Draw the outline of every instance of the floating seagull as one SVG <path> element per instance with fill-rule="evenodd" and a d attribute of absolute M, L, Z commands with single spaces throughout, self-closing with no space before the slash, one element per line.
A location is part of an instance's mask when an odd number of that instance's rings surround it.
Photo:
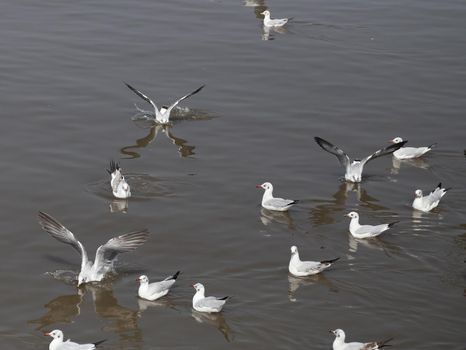
<path fill-rule="evenodd" d="M 270 16 L 270 11 L 266 10 L 261 13 L 263 16 L 264 14 L 264 18 L 263 22 L 264 26 L 269 27 L 281 27 L 285 25 L 288 21 L 289 20 L 288 18 L 276 19 L 272 19 Z"/>
<path fill-rule="evenodd" d="M 88 258 L 87 252 L 81 242 L 77 240 L 71 231 L 70 231 L 50 215 L 39 211 L 39 223 L 43 229 L 47 232 L 54 238 L 63 243 L 71 245 L 81 256 L 81 269 L 78 276 L 78 286 L 84 283 L 101 281 L 108 273 L 113 271 L 114 263 L 118 254 L 133 251 L 147 241 L 149 234 L 147 230 L 138 231 L 124 234 L 113 238 L 103 245 L 99 246 L 96 252 L 94 264 Z"/>
<path fill-rule="evenodd" d="M 376 350 L 391 345 L 386 344 L 394 338 L 390 338 L 383 341 L 377 342 L 373 342 L 363 343 L 357 342 L 345 343 L 345 332 L 340 329 L 339 329 L 329 331 L 334 334 L 336 337 L 333 343 L 333 350 Z"/>
<path fill-rule="evenodd" d="M 107 169 L 107 171 L 111 176 L 111 182 L 110 182 L 113 194 L 116 198 L 121 199 L 125 199 L 131 197 L 131 191 L 129 186 L 121 172 L 121 169 L 118 163 L 112 160 L 110 162 L 110 169 Z"/>
<path fill-rule="evenodd" d="M 308 276 L 317 274 L 321 272 L 331 266 L 335 261 L 339 260 L 339 258 L 317 262 L 313 261 L 301 261 L 299 255 L 298 248 L 295 246 L 291 246 L 291 258 L 289 264 L 289 271 L 292 275 L 300 277 Z"/>
<path fill-rule="evenodd" d="M 354 238 L 371 238 L 375 237 L 379 235 L 390 228 L 395 224 L 399 222 L 399 221 L 392 222 L 387 224 L 373 225 L 359 225 L 359 214 L 355 212 L 351 212 L 345 215 L 350 217 L 351 221 L 349 227 L 350 232 Z"/>
<path fill-rule="evenodd" d="M 321 148 L 330 153 L 335 155 L 338 159 L 341 164 L 345 167 L 345 180 L 352 182 L 361 182 L 362 173 L 364 165 L 369 161 L 381 156 L 387 155 L 392 153 L 402 147 L 407 141 L 403 141 L 400 143 L 394 144 L 382 149 L 380 149 L 374 153 L 366 157 L 361 160 L 351 160 L 349 156 L 342 150 L 336 146 L 325 140 L 319 137 L 314 137 L 315 140 Z"/>
<path fill-rule="evenodd" d="M 417 158 L 423 155 L 431 150 L 436 145 L 435 143 L 431 145 L 426 147 L 402 147 L 394 152 L 393 153 L 394 156 L 399 159 L 408 159 Z M 395 144 L 402 143 L 403 139 L 401 137 L 397 137 L 390 141 L 391 142 Z"/>
<path fill-rule="evenodd" d="M 261 185 L 256 185 L 256 188 L 261 188 L 265 190 L 262 200 L 261 204 L 265 209 L 277 211 L 282 211 L 280 212 L 286 211 L 292 206 L 298 202 L 297 200 L 286 199 L 280 198 L 273 198 L 273 186 L 270 182 L 266 182 Z"/>
<path fill-rule="evenodd" d="M 229 296 L 224 297 L 220 298 L 214 297 L 213 296 L 205 297 L 205 290 L 204 286 L 200 283 L 193 284 L 193 286 L 196 291 L 195 295 L 193 296 L 192 303 L 193 308 L 197 311 L 202 312 L 212 313 L 219 312 L 223 309 L 225 303 Z"/>
<path fill-rule="evenodd" d="M 174 107 L 175 107 L 182 101 L 197 93 L 203 89 L 205 85 L 203 85 L 194 91 L 180 98 L 173 103 L 169 106 L 164 106 L 159 110 L 155 103 L 151 99 L 141 92 L 130 85 L 128 83 L 124 82 L 127 87 L 131 90 L 137 95 L 153 106 L 154 110 L 155 117 L 155 121 L 162 124 L 169 124 L 170 114 Z M 142 112 L 146 111 L 141 110 L 136 106 L 137 109 Z"/>
<path fill-rule="evenodd" d="M 138 291 L 138 295 L 139 297 L 147 300 L 152 301 L 156 300 L 166 295 L 174 284 L 180 273 L 178 270 L 174 275 L 170 276 L 159 282 L 149 283 L 149 278 L 145 275 L 140 276 L 137 280 L 140 284 Z"/>
<path fill-rule="evenodd" d="M 61 330 L 56 329 L 43 335 L 48 336 L 54 338 L 49 345 L 49 350 L 92 350 L 97 348 L 95 347 L 107 340 L 102 340 L 95 343 L 80 344 L 73 342 L 69 339 L 66 341 L 63 340 L 64 335 Z"/>
<path fill-rule="evenodd" d="M 437 187 L 427 196 L 423 196 L 422 190 L 418 189 L 414 192 L 416 197 L 413 202 L 412 205 L 413 208 L 424 212 L 428 212 L 437 207 L 441 198 L 443 197 L 450 188 L 442 188 L 442 184 L 440 182 Z"/>

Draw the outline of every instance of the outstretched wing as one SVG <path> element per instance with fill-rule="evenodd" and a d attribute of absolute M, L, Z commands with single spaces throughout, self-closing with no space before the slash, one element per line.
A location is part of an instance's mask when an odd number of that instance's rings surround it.
<path fill-rule="evenodd" d="M 118 254 L 133 251 L 146 242 L 149 236 L 149 233 L 147 229 L 144 230 L 128 233 L 113 238 L 103 245 L 102 245 L 97 249 L 96 254 L 95 262 L 96 266 L 102 266 L 113 261 Z"/>
<path fill-rule="evenodd" d="M 364 158 L 361 162 L 364 164 L 371 160 L 375 159 L 375 158 L 383 156 L 388 155 L 396 151 L 406 144 L 408 142 L 407 140 L 394 144 L 390 145 L 384 148 L 378 150 L 372 154 Z"/>
<path fill-rule="evenodd" d="M 205 86 L 206 85 L 203 85 L 194 91 L 180 98 L 170 105 L 167 109 L 164 114 L 170 115 L 171 112 L 173 108 L 177 106 L 180 102 L 196 94 L 202 90 Z"/>
<path fill-rule="evenodd" d="M 49 233 L 52 237 L 63 243 L 71 245 L 82 257 L 83 263 L 88 261 L 87 254 L 85 250 L 83 245 L 77 240 L 71 231 L 70 231 L 59 222 L 51 216 L 49 214 L 39 211 L 38 218 L 42 229 Z"/>
<path fill-rule="evenodd" d="M 314 137 L 315 140 L 320 147 L 326 151 L 337 156 L 338 159 L 341 164 L 346 168 L 349 163 L 350 163 L 350 159 L 348 155 L 342 150 L 336 146 L 325 140 L 319 137 Z"/>
<path fill-rule="evenodd" d="M 130 85 L 128 83 L 124 82 L 125 85 L 132 91 L 141 98 L 145 100 L 145 101 L 149 103 L 154 107 L 154 111 L 158 119 L 160 117 L 160 113 L 159 110 L 154 101 L 153 101 L 146 95 L 141 92 Z"/>

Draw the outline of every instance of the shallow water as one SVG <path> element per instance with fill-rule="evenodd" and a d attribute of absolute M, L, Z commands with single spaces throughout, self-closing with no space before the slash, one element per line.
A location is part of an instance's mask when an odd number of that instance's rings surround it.
<path fill-rule="evenodd" d="M 40 332 L 60 327 L 71 338 L 80 341 L 108 340 L 103 349 L 329 349 L 333 338 L 327 330 L 342 327 L 350 340 L 371 340 L 394 336 L 397 349 L 464 349 L 466 214 L 464 203 L 465 189 L 466 66 L 465 59 L 466 4 L 462 1 L 287 1 L 125 1 L 35 2 L 24 0 L 2 3 L 0 74 L 2 172 L 1 221 L 3 238 L 0 247 L 3 262 L 0 306 L 2 349 L 46 349 L 49 342 Z M 72 249 L 52 239 L 37 225 L 37 210 L 47 211 L 71 229 L 91 250 L 114 235 L 147 227 L 152 239 L 134 253 L 121 256 L 118 276 L 104 284 L 78 290 L 68 282 L 80 261 Z M 364 157 L 397 136 L 408 139 L 411 146 L 438 143 L 437 147 L 419 162 L 394 162 L 388 156 L 371 162 L 359 187 L 341 183 L 342 170 L 335 158 L 319 148 L 312 138 L 317 135 L 336 143 L 351 155 Z M 124 79 L 163 105 L 205 83 L 207 87 L 184 103 L 181 110 L 195 113 L 165 129 L 136 123 L 133 103 L 150 108 L 122 84 Z M 173 292 L 156 304 L 137 300 L 135 279 L 141 272 L 160 279 L 179 270 L 183 271 Z M 330 271 L 307 280 L 288 277 L 289 246 L 297 244 L 304 259 L 341 258 Z M 377 240 L 361 242 L 350 238 L 345 212 L 358 210 L 364 223 L 401 222 Z M 191 309 L 192 283 L 204 282 L 208 294 L 233 296 L 220 316 L 200 315 Z M 136 194 L 126 203 L 113 200 L 106 188 L 106 168 L 110 159 L 119 160 Z M 274 184 L 278 195 L 302 200 L 287 214 L 272 213 L 259 208 L 261 194 L 254 186 L 267 180 Z M 430 190 L 440 182 L 452 188 L 435 211 L 426 215 L 413 212 L 410 206 L 415 188 Z M 259 13 L 268 7 L 274 17 L 295 16 L 285 32 L 263 32 Z M 47 274 L 59 270 L 59 279 Z"/>

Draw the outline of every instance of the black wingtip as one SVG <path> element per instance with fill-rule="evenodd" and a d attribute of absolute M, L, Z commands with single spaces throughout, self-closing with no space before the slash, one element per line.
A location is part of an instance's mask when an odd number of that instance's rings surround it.
<path fill-rule="evenodd" d="M 440 182 L 437 186 L 437 188 L 441 189 L 442 187 L 442 183 Z"/>
<path fill-rule="evenodd" d="M 428 146 L 426 147 L 430 149 L 431 149 L 437 146 L 437 143 L 434 143 Z"/>
<path fill-rule="evenodd" d="M 226 296 L 221 298 L 216 298 L 219 300 L 226 300 L 230 298 L 230 296 Z"/>
<path fill-rule="evenodd" d="M 378 346 L 379 349 L 383 347 L 393 346 L 390 344 L 386 344 L 389 342 L 393 340 L 394 338 L 395 337 L 390 337 L 392 338 L 389 338 L 380 342 L 377 342 Z"/>
<path fill-rule="evenodd" d="M 297 203 L 301 201 L 299 200 L 294 200 L 289 204 L 296 204 Z"/>
<path fill-rule="evenodd" d="M 400 222 L 401 221 L 395 221 L 388 224 L 389 229 L 390 228 L 396 224 Z"/>
<path fill-rule="evenodd" d="M 115 160 L 111 160 L 110 163 L 110 169 L 107 169 L 107 171 L 110 175 L 111 174 L 117 170 L 121 169 L 120 168 L 119 163 L 114 161 Z"/>
<path fill-rule="evenodd" d="M 170 278 L 176 280 L 181 272 L 182 271 L 178 271 Z"/>
<path fill-rule="evenodd" d="M 331 264 L 339 260 L 341 258 L 339 257 L 338 257 L 334 259 L 321 261 L 321 263 L 326 264 Z"/>
<path fill-rule="evenodd" d="M 92 344 L 94 344 L 94 346 L 97 346 L 101 344 L 106 341 L 108 340 L 106 339 L 102 340 L 101 340 Z"/>

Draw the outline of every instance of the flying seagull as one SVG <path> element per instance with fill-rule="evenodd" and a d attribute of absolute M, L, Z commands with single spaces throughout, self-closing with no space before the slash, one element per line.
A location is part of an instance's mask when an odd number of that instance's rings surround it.
<path fill-rule="evenodd" d="M 335 155 L 338 159 L 340 163 L 345 169 L 345 179 L 350 182 L 361 182 L 362 172 L 365 164 L 371 160 L 375 159 L 375 158 L 390 154 L 402 147 L 407 141 L 403 141 L 399 143 L 391 145 L 382 149 L 380 149 L 374 153 L 360 160 L 351 160 L 349 156 L 342 150 L 336 146 L 325 140 L 319 137 L 315 137 L 314 139 L 321 148 L 330 153 Z"/>
<path fill-rule="evenodd" d="M 146 242 L 149 236 L 149 231 L 145 230 L 128 233 L 113 238 L 103 245 L 99 246 L 96 252 L 94 262 L 90 261 L 85 248 L 81 242 L 77 240 L 71 231 L 70 231 L 50 215 L 43 212 L 39 211 L 38 218 L 42 229 L 49 233 L 54 238 L 63 243 L 71 245 L 81 256 L 81 269 L 78 276 L 78 287 L 84 283 L 101 281 L 108 273 L 113 271 L 115 261 L 119 253 L 131 252 Z"/>
<path fill-rule="evenodd" d="M 170 114 L 174 107 L 175 107 L 182 101 L 197 93 L 203 89 L 205 85 L 203 85 L 197 89 L 190 93 L 178 99 L 169 106 L 168 107 L 164 106 L 160 110 L 154 102 L 146 95 L 125 82 L 124 82 L 127 87 L 131 90 L 137 95 L 153 106 L 154 110 L 155 117 L 155 121 L 161 124 L 169 124 Z"/>

